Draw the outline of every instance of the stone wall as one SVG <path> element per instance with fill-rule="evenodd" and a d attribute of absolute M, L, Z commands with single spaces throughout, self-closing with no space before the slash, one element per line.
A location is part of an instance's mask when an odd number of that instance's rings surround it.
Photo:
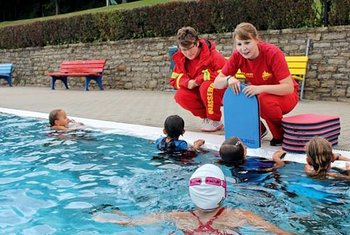
<path fill-rule="evenodd" d="M 13 82 L 15 86 L 50 86 L 50 78 L 46 75 L 48 71 L 58 70 L 59 65 L 63 60 L 94 59 L 107 59 L 103 81 L 105 89 L 131 89 L 154 90 L 163 90 L 167 88 L 167 83 L 170 73 L 168 51 L 168 47 L 174 45 L 175 37 L 169 38 L 154 38 L 83 44 L 76 44 L 7 50 L 0 50 L 0 63 L 12 62 L 15 67 Z M 309 54 L 310 58 L 305 87 L 304 99 L 343 101 L 350 101 L 350 26 L 338 26 L 338 27 L 304 29 L 291 29 L 264 31 L 260 32 L 263 40 L 277 45 L 288 55 L 305 55 L 307 36 L 311 39 Z M 216 42 L 218 50 L 228 57 L 232 51 L 233 47 L 230 33 L 224 34 L 201 35 L 212 39 Z M 71 88 L 83 89 L 84 83 L 84 78 L 70 78 L 69 83 Z M 93 81 L 91 89 L 97 89 Z M 62 87 L 58 80 L 57 88 Z"/>

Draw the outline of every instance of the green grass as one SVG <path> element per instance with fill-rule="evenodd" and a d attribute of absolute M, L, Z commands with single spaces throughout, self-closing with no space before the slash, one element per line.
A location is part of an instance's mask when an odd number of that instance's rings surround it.
<path fill-rule="evenodd" d="M 130 2 L 132 3 L 127 3 L 116 5 L 112 5 L 108 7 L 104 7 L 91 9 L 82 11 L 75 12 L 51 16 L 37 18 L 20 20 L 14 21 L 9 21 L 1 22 L 0 24 L 0 28 L 2 27 L 13 26 L 17 25 L 28 24 L 39 21 L 51 20 L 52 19 L 64 18 L 68 17 L 81 15 L 86 14 L 92 14 L 102 12 L 106 12 L 118 10 L 122 10 L 135 8 L 160 4 L 161 4 L 173 1 L 171 0 L 140 0 L 142 1 Z M 180 1 L 187 1 L 185 0 L 177 0 Z"/>

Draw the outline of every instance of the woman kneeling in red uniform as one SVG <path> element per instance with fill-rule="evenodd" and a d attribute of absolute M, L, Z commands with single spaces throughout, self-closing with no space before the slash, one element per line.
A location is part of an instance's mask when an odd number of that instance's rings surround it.
<path fill-rule="evenodd" d="M 221 114 L 222 99 L 225 89 L 215 89 L 213 85 L 214 80 L 225 63 L 225 59 L 216 49 L 214 42 L 199 38 L 197 32 L 191 27 L 184 27 L 179 29 L 177 35 L 177 42 L 179 49 L 173 56 L 175 67 L 170 79 L 169 84 L 176 88 L 175 99 L 177 103 L 185 109 L 189 111 L 195 116 L 202 118 L 203 120 L 201 128 L 202 131 L 216 131 L 222 129 Z"/>
<path fill-rule="evenodd" d="M 233 38 L 236 47 L 231 56 L 222 70 L 222 71 L 217 77 L 214 84 L 215 88 L 223 88 L 227 86 L 231 87 L 237 95 L 240 91 L 240 81 L 234 77 L 239 68 L 250 84 L 244 88 L 243 92 L 248 96 L 257 95 L 259 100 L 261 117 L 266 121 L 274 139 L 269 142 L 273 146 L 279 146 L 282 144 L 283 132 L 281 121 L 283 115 L 289 113 L 296 105 L 298 101 L 298 84 L 292 78 L 286 61 L 283 53 L 279 48 L 274 45 L 260 41 L 258 33 L 255 27 L 249 23 L 241 23 L 234 29 Z"/>

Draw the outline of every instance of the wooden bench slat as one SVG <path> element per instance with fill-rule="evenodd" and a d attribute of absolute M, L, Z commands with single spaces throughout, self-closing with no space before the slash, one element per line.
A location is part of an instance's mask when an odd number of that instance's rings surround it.
<path fill-rule="evenodd" d="M 65 73 L 57 72 L 53 72 L 48 74 L 50 76 L 63 76 L 76 77 L 91 76 L 101 76 L 101 74 L 91 73 L 78 73 L 80 72 L 72 73 Z"/>
<path fill-rule="evenodd" d="M 64 61 L 60 64 L 105 64 L 106 60 L 76 60 L 74 61 Z"/>
<path fill-rule="evenodd" d="M 306 73 L 306 68 L 289 68 L 291 74 L 294 75 L 302 75 Z"/>
<path fill-rule="evenodd" d="M 84 69 L 96 68 L 103 69 L 104 67 L 103 63 L 101 66 L 101 64 L 99 65 L 94 65 L 94 66 L 83 64 L 85 65 L 71 65 L 65 64 L 67 65 L 63 65 L 59 68 L 62 69 L 77 69 L 75 68 Z"/>
<path fill-rule="evenodd" d="M 301 61 L 308 62 L 308 56 L 286 56 L 285 58 L 287 62 L 299 61 L 299 62 Z"/>
<path fill-rule="evenodd" d="M 62 70 L 61 68 L 59 72 L 66 73 L 74 73 L 78 72 L 83 73 L 101 73 L 103 72 L 103 68 L 63 68 Z"/>
<path fill-rule="evenodd" d="M 4 69 L 0 68 L 0 73 L 3 74 L 10 74 L 12 71 L 12 69 Z"/>

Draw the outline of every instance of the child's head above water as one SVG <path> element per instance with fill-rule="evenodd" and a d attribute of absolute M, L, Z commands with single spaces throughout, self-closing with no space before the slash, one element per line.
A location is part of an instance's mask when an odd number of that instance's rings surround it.
<path fill-rule="evenodd" d="M 68 125 L 69 121 L 69 119 L 68 119 L 65 111 L 61 109 L 54 109 L 56 110 L 52 110 L 49 115 L 49 119 L 50 127 L 59 127 L 57 126 L 66 127 Z"/>
<path fill-rule="evenodd" d="M 164 123 L 164 134 L 168 135 L 166 136 L 172 138 L 177 138 L 184 133 L 184 121 L 180 116 L 176 115 L 172 115 L 168 117 L 167 117 Z"/>
<path fill-rule="evenodd" d="M 244 161 L 246 154 L 246 148 L 242 141 L 237 137 L 232 137 L 224 141 L 220 148 L 219 153 L 221 158 L 223 162 L 228 163 L 239 163 L 243 161 Z"/>
<path fill-rule="evenodd" d="M 192 175 L 189 181 L 189 191 L 192 202 L 199 208 L 206 210 L 211 210 L 220 207 L 222 203 L 226 197 L 227 193 L 226 186 L 226 180 L 224 175 L 222 171 L 219 167 L 212 164 L 205 164 L 197 169 Z"/>
<path fill-rule="evenodd" d="M 308 164 L 312 166 L 314 170 L 317 175 L 325 175 L 330 167 L 333 157 L 332 146 L 330 142 L 329 142 L 325 139 L 321 137 L 314 137 L 307 143 L 305 147 L 307 158 L 306 160 Z"/>

